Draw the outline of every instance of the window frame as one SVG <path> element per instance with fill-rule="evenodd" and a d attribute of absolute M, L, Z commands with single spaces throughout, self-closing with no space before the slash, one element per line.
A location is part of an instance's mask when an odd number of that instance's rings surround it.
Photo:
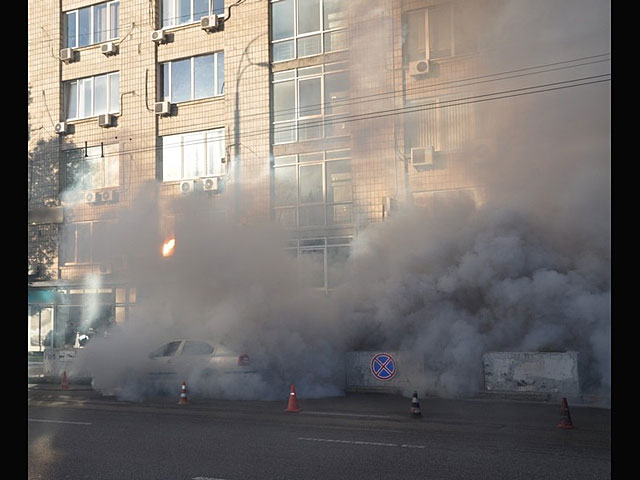
<path fill-rule="evenodd" d="M 102 2 L 68 11 L 62 13 L 64 20 L 63 30 L 64 32 L 63 40 L 65 47 L 75 49 L 87 47 L 115 40 L 119 38 L 119 29 L 120 25 L 119 18 L 120 13 L 119 4 L 119 0 L 110 0 L 112 1 Z M 106 39 L 102 40 L 97 40 L 97 33 L 103 32 L 96 29 L 95 22 L 96 21 L 95 8 L 105 6 L 107 20 Z M 80 29 L 80 11 L 89 9 L 90 26 L 89 24 L 90 38 L 87 44 L 79 45 Z M 74 40 L 72 43 L 69 33 L 69 15 L 75 15 L 74 30 Z M 114 5 L 117 5 L 116 23 L 115 28 L 112 24 L 112 20 L 111 10 Z"/>
<path fill-rule="evenodd" d="M 224 17 L 225 5 L 223 0 L 222 5 L 222 11 L 219 13 L 215 13 L 215 6 L 216 0 L 208 0 L 208 4 L 209 8 L 208 13 L 194 19 L 195 0 L 189 0 L 189 19 L 180 23 L 170 22 L 165 24 L 165 13 L 164 11 L 165 1 L 161 0 L 159 3 L 159 18 L 160 28 L 165 29 L 169 29 L 176 28 L 181 26 L 194 24 L 200 21 L 201 18 L 207 16 L 216 15 L 219 17 Z M 181 0 L 167 0 L 167 2 L 171 3 L 172 7 L 174 13 L 178 11 L 177 6 Z M 167 20 L 176 20 L 181 17 L 175 16 Z"/>
<path fill-rule="evenodd" d="M 119 144 L 117 142 L 105 145 L 90 147 L 86 149 L 71 149 L 63 151 L 63 160 L 62 171 L 64 176 L 61 182 L 65 190 L 75 189 L 81 187 L 81 191 L 93 190 L 97 190 L 120 187 L 120 176 L 121 172 Z M 102 174 L 102 184 L 98 186 L 93 184 L 94 173 L 88 170 L 88 166 L 96 159 L 100 159 Z M 71 163 L 80 163 L 79 173 L 80 179 L 79 186 L 77 180 L 70 183 L 68 179 Z M 110 176 L 118 178 L 116 183 L 106 183 L 108 162 L 112 162 L 110 166 L 117 166 L 117 172 Z"/>
<path fill-rule="evenodd" d="M 295 173 L 292 177 L 295 181 L 295 199 L 291 198 L 288 203 L 279 203 L 275 190 L 274 194 L 274 202 L 272 209 L 275 221 L 285 228 L 302 229 L 310 229 L 322 227 L 341 227 L 353 225 L 353 185 L 352 160 L 350 149 L 332 150 L 293 154 L 274 157 L 273 175 L 274 191 L 277 187 L 276 177 L 278 170 L 294 169 Z M 336 164 L 349 161 L 351 195 L 348 201 L 333 199 L 329 201 L 330 180 L 327 176 L 330 164 Z M 301 189 L 302 178 L 301 169 L 321 166 L 322 186 L 321 184 L 322 197 L 321 201 L 303 201 Z M 305 224 L 302 211 L 314 209 L 318 209 L 322 208 L 322 222 Z M 342 206 L 349 209 L 349 221 L 335 221 L 335 214 L 330 215 L 329 210 Z M 322 158 L 315 159 L 310 161 L 300 160 L 300 156 L 321 154 Z M 293 224 L 280 220 L 292 213 L 295 218 Z M 288 162 L 281 159 L 293 159 Z M 328 158 L 333 155 L 337 156 Z"/>
<path fill-rule="evenodd" d="M 100 258 L 94 247 L 94 235 L 104 232 L 103 228 L 107 228 L 115 222 L 106 220 L 95 220 L 91 221 L 83 221 L 63 224 L 60 260 L 61 266 L 69 266 L 92 265 L 109 261 L 109 258 Z M 82 246 L 88 250 L 88 257 L 86 261 L 82 261 L 79 256 L 78 226 L 89 227 L 88 245 Z M 69 229 L 73 229 L 73 258 L 70 257 L 69 233 Z M 96 224 L 100 224 L 99 228 Z"/>
<path fill-rule="evenodd" d="M 424 45 L 425 53 L 424 58 L 412 58 L 412 52 L 405 50 L 405 64 L 415 60 L 444 60 L 474 52 L 474 47 L 468 43 L 470 39 L 465 40 L 458 30 L 458 17 L 464 17 L 464 13 L 459 10 L 463 7 L 459 3 L 449 1 L 410 11 L 405 14 L 402 24 L 407 26 L 407 34 L 409 36 L 407 16 L 419 14 L 423 15 L 423 21 Z M 440 54 L 434 55 L 430 33 L 433 25 L 430 21 L 430 13 L 432 14 L 438 9 L 446 9 L 447 13 L 448 23 L 447 27 L 449 31 L 448 40 L 448 54 Z"/>
<path fill-rule="evenodd" d="M 272 109 L 271 123 L 273 131 L 273 143 L 276 145 L 328 138 L 333 138 L 350 135 L 345 123 L 346 133 L 333 134 L 333 127 L 340 124 L 340 118 L 348 116 L 348 112 L 330 113 L 326 112 L 329 102 L 325 101 L 326 91 L 326 79 L 332 75 L 349 74 L 348 62 L 337 62 L 307 67 L 296 68 L 274 73 L 272 77 L 271 87 L 272 99 Z M 275 104 L 276 98 L 275 91 L 276 85 L 286 84 L 292 82 L 294 86 L 293 111 L 289 109 L 283 111 L 293 113 L 293 119 L 276 120 L 276 113 Z M 319 104 L 311 104 L 310 106 L 313 110 L 307 113 L 302 111 L 300 96 L 300 84 L 320 78 Z M 277 137 L 283 133 L 290 132 L 291 139 L 283 141 Z M 350 95 L 342 100 L 348 108 Z M 313 129 L 318 129 L 320 135 L 314 136 Z M 319 109 L 318 113 L 314 113 L 315 108 Z"/>
<path fill-rule="evenodd" d="M 330 268 L 335 264 L 330 264 L 330 258 L 329 251 L 333 249 L 338 249 L 349 248 L 349 258 L 353 252 L 353 236 L 349 235 L 334 237 L 326 236 L 291 240 L 285 250 L 297 263 L 305 254 L 322 253 L 323 285 L 311 285 L 311 287 L 328 292 L 333 290 L 339 287 L 340 282 L 333 283 L 331 277 L 331 272 Z"/>
<path fill-rule="evenodd" d="M 342 26 L 330 28 L 326 28 L 325 21 L 325 0 L 319 0 L 319 29 L 314 31 L 309 32 L 299 33 L 299 17 L 298 13 L 300 0 L 270 0 L 270 14 L 273 19 L 273 5 L 276 4 L 291 1 L 293 5 L 293 36 L 274 40 L 272 27 L 270 29 L 269 36 L 272 59 L 272 63 L 277 63 L 329 53 L 348 50 L 348 47 L 327 50 L 326 45 L 326 38 L 333 34 L 343 32 L 346 36 L 347 26 Z M 320 52 L 312 53 L 305 55 L 299 55 L 299 39 L 309 38 L 315 36 L 320 36 Z M 293 56 L 277 60 L 274 50 L 278 45 L 283 44 L 288 42 L 292 42 Z"/>
<path fill-rule="evenodd" d="M 474 120 L 475 105 L 465 102 L 458 102 L 458 97 L 451 95 L 440 95 L 442 96 L 410 100 L 405 101 L 405 107 L 414 110 L 403 116 L 404 149 L 406 155 L 411 155 L 411 149 L 432 146 L 435 152 L 450 153 L 455 153 L 463 151 L 467 142 L 473 139 L 475 135 L 475 124 Z M 412 133 L 416 133 L 415 144 L 411 143 L 407 125 L 412 124 L 415 129 Z M 421 136 L 432 138 L 432 143 L 418 141 L 421 134 L 417 133 L 420 128 L 425 129 Z M 425 117 L 431 112 L 432 118 Z M 423 106 L 427 108 L 417 108 Z"/>
<path fill-rule="evenodd" d="M 119 71 L 94 76 L 79 78 L 63 82 L 63 92 L 64 112 L 65 120 L 72 121 L 93 118 L 105 113 L 116 114 L 120 112 L 120 101 L 119 97 L 120 83 Z M 106 96 L 107 111 L 98 113 L 95 111 L 96 97 L 96 79 L 107 77 Z M 80 114 L 81 107 L 84 103 L 81 98 L 86 94 L 86 87 L 81 89 L 79 84 L 87 82 L 91 82 L 91 111 L 89 115 L 84 116 Z M 70 96 L 71 88 L 75 83 L 75 107 L 75 116 L 70 116 Z M 112 97 L 114 90 L 112 84 L 114 76 L 117 80 L 117 102 Z M 111 107 L 115 105 L 116 109 Z"/>
<path fill-rule="evenodd" d="M 162 182 L 167 183 L 211 177 L 221 177 L 226 175 L 226 127 L 219 127 L 212 129 L 204 130 L 167 135 L 160 137 L 162 157 Z M 185 137 L 194 134 L 202 134 L 206 135 L 205 140 L 201 146 L 204 152 L 204 175 L 189 176 L 185 176 Z M 179 139 L 180 171 L 180 178 L 165 178 L 165 139 Z M 221 141 L 224 154 L 219 161 L 219 172 L 216 173 L 209 170 L 210 164 L 209 151 L 210 147 L 216 143 L 216 141 Z M 209 141 L 209 133 L 214 137 Z"/>
<path fill-rule="evenodd" d="M 160 87 L 158 91 L 161 96 L 160 101 L 166 101 L 177 104 L 187 102 L 212 98 L 219 98 L 225 96 L 225 83 L 224 79 L 225 73 L 224 62 L 225 58 L 224 51 L 217 51 L 210 53 L 189 57 L 173 59 L 159 64 L 160 74 Z M 196 78 L 195 71 L 196 58 L 208 57 L 206 56 L 212 56 L 214 60 L 213 65 L 213 88 L 214 94 L 210 96 L 195 97 L 195 82 Z M 173 64 L 185 60 L 189 60 L 189 99 L 177 101 L 172 100 L 173 78 Z M 222 66 L 222 79 L 220 78 L 220 63 Z M 220 86 L 220 79 L 223 82 Z"/>

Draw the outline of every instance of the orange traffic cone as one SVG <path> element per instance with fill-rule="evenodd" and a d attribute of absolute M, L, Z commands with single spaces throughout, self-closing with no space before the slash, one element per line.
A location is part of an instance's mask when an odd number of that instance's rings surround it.
<path fill-rule="evenodd" d="M 411 416 L 415 418 L 419 418 L 422 417 L 420 406 L 418 399 L 417 392 L 414 392 L 413 394 L 411 406 L 410 411 Z"/>
<path fill-rule="evenodd" d="M 64 370 L 62 379 L 61 388 L 64 390 L 68 390 L 69 388 L 69 384 L 66 371 L 65 372 Z"/>
<path fill-rule="evenodd" d="M 567 400 L 566 398 L 562 398 L 562 404 L 561 415 L 562 417 L 560 422 L 557 426 L 557 428 L 569 429 L 573 429 L 574 427 L 572 423 Z"/>
<path fill-rule="evenodd" d="M 295 391 L 294 385 L 291 385 L 291 389 L 289 397 L 287 409 L 286 408 L 285 412 L 289 412 L 296 413 L 301 411 L 303 409 L 299 408 L 299 407 Z"/>
<path fill-rule="evenodd" d="M 187 405 L 188 401 L 186 389 L 186 383 L 183 381 L 182 383 L 180 399 L 178 403 L 178 405 Z"/>

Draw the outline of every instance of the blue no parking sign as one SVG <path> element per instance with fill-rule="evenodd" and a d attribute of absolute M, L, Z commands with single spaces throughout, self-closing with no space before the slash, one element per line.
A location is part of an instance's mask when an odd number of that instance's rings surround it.
<path fill-rule="evenodd" d="M 389 353 L 377 353 L 372 359 L 370 365 L 371 371 L 375 378 L 384 381 L 389 380 L 394 377 L 397 371 L 397 365 L 395 360 Z"/>

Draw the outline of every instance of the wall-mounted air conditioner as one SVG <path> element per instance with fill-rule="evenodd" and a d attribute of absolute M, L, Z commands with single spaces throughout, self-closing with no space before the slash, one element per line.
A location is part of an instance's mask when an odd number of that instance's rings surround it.
<path fill-rule="evenodd" d="M 70 63 L 74 61 L 75 57 L 75 53 L 73 49 L 71 48 L 65 48 L 60 50 L 60 60 L 65 63 Z"/>
<path fill-rule="evenodd" d="M 186 194 L 191 193 L 195 191 L 196 184 L 196 180 L 185 180 L 180 182 L 180 191 L 182 194 Z"/>
<path fill-rule="evenodd" d="M 166 101 L 162 101 L 160 102 L 156 102 L 154 106 L 154 111 L 156 115 L 161 115 L 165 116 L 170 114 L 171 106 L 170 102 Z"/>
<path fill-rule="evenodd" d="M 420 60 L 418 61 L 414 61 L 409 63 L 409 74 L 412 76 L 417 76 L 424 75 L 429 73 L 429 60 Z"/>
<path fill-rule="evenodd" d="M 95 192 L 85 192 L 84 195 L 84 199 L 85 203 L 87 203 L 92 204 L 97 202 L 98 200 L 98 198 Z"/>
<path fill-rule="evenodd" d="M 115 122 L 115 118 L 114 115 L 110 114 L 102 114 L 98 116 L 98 123 L 100 127 L 109 127 L 113 126 Z"/>
<path fill-rule="evenodd" d="M 118 51 L 118 45 L 113 42 L 107 42 L 101 45 L 101 53 L 107 56 L 115 55 Z"/>
<path fill-rule="evenodd" d="M 118 200 L 118 192 L 115 190 L 103 190 L 98 194 L 101 201 L 104 202 L 114 202 Z"/>
<path fill-rule="evenodd" d="M 218 181 L 219 181 L 218 177 L 207 177 L 202 179 L 203 190 L 208 191 L 217 191 L 218 189 Z"/>
<path fill-rule="evenodd" d="M 417 147 L 411 148 L 411 162 L 413 166 L 428 166 L 433 165 L 434 155 L 434 146 L 428 146 L 426 147 Z"/>
<path fill-rule="evenodd" d="M 55 125 L 54 129 L 55 133 L 60 134 L 64 134 L 68 133 L 68 124 L 65 122 L 60 122 Z"/>
<path fill-rule="evenodd" d="M 151 40 L 157 43 L 164 43 L 166 40 L 166 35 L 165 31 L 161 29 L 162 30 L 156 30 L 151 33 Z"/>
<path fill-rule="evenodd" d="M 201 28 L 206 31 L 217 31 L 221 23 L 217 15 L 206 16 L 201 18 L 200 23 Z"/>

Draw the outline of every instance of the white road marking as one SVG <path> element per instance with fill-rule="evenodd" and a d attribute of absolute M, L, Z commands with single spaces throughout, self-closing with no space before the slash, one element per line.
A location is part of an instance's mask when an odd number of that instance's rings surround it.
<path fill-rule="evenodd" d="M 195 477 L 191 480 L 225 480 L 225 479 L 210 477 Z"/>
<path fill-rule="evenodd" d="M 335 443 L 348 444 L 363 445 L 380 446 L 386 446 L 404 448 L 417 448 L 424 449 L 424 446 L 404 444 L 400 444 L 379 442 L 352 441 L 348 440 L 325 439 L 315 438 L 311 438 L 299 437 L 298 440 L 308 441 L 323 442 Z"/>
<path fill-rule="evenodd" d="M 356 417 L 377 418 L 391 418 L 391 416 L 381 415 L 361 414 L 347 413 L 331 412 L 309 411 L 303 411 L 299 413 L 322 415 L 350 416 Z"/>
<path fill-rule="evenodd" d="M 41 419 L 28 419 L 28 421 L 34 422 L 53 423 L 66 424 L 87 425 L 92 425 L 92 423 L 84 422 L 64 421 L 47 420 Z"/>

